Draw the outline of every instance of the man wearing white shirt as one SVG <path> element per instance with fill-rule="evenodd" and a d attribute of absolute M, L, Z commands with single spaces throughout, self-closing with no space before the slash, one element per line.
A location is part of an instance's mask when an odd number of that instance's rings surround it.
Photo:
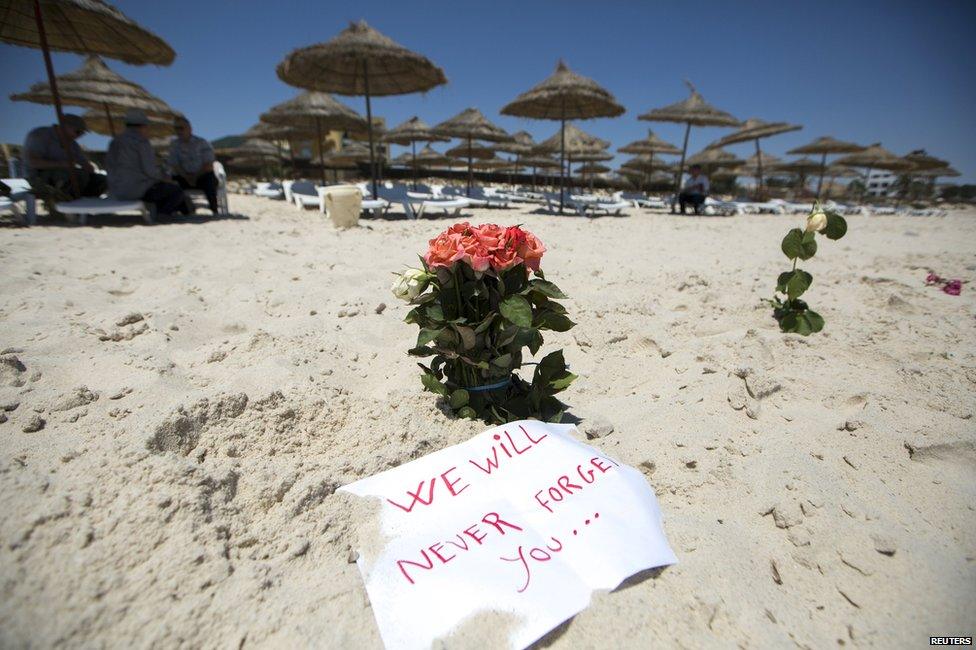
<path fill-rule="evenodd" d="M 681 214 L 686 214 L 686 206 L 690 204 L 693 208 L 696 215 L 701 214 L 701 210 L 709 191 L 709 182 L 707 177 L 702 173 L 702 169 L 700 165 L 691 165 L 689 169 L 689 176 L 684 185 L 678 197 Z"/>
<path fill-rule="evenodd" d="M 203 191 L 206 196 L 209 207 L 215 216 L 218 212 L 217 196 L 218 182 L 213 170 L 215 158 L 213 149 L 208 141 L 193 134 L 190 122 L 183 116 L 177 116 L 174 121 L 175 136 L 170 143 L 168 163 L 171 169 L 172 178 L 183 189 L 198 189 Z"/>

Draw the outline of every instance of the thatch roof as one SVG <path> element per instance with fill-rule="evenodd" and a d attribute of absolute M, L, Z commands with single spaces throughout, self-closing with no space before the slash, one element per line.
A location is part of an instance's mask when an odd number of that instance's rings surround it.
<path fill-rule="evenodd" d="M 322 131 L 366 129 L 366 121 L 351 108 L 338 102 L 328 94 L 323 92 L 306 91 L 289 100 L 276 105 L 260 116 L 260 121 L 275 125 L 291 126 L 313 134 L 320 127 Z"/>
<path fill-rule="evenodd" d="M 537 145 L 530 134 L 525 131 L 519 131 L 512 135 L 512 142 L 501 143 L 495 146 L 496 151 L 521 155 L 531 153 Z"/>
<path fill-rule="evenodd" d="M 452 159 L 444 154 L 436 151 L 429 146 L 425 146 L 421 151 L 417 153 L 417 162 L 427 166 L 441 165 L 445 165 L 453 163 Z"/>
<path fill-rule="evenodd" d="M 790 150 L 786 153 L 793 155 L 800 155 L 853 153 L 864 151 L 865 147 L 857 144 L 838 140 L 829 136 L 823 136 L 805 145 Z"/>
<path fill-rule="evenodd" d="M 961 175 L 958 171 L 948 165 L 947 167 L 943 167 L 919 170 L 910 172 L 912 176 L 933 178 L 944 177 L 957 177 Z"/>
<path fill-rule="evenodd" d="M 734 155 L 720 148 L 715 147 L 707 148 L 688 158 L 685 166 L 700 165 L 707 168 L 716 168 L 722 166 L 736 166 L 745 162 Z"/>
<path fill-rule="evenodd" d="M 840 178 L 863 178 L 862 174 L 853 168 L 833 165 L 830 165 L 825 168 L 825 176 Z"/>
<path fill-rule="evenodd" d="M 469 157 L 477 159 L 489 159 L 495 157 L 495 149 L 486 145 L 476 142 L 472 142 L 469 149 L 467 140 L 445 152 L 447 156 L 466 159 Z"/>
<path fill-rule="evenodd" d="M 447 141 L 449 138 L 434 133 L 429 125 L 418 117 L 414 116 L 385 133 L 380 139 L 385 142 L 403 145 L 424 141 L 430 142 L 435 141 Z"/>
<path fill-rule="evenodd" d="M 821 162 L 808 158 L 802 158 L 778 164 L 774 167 L 770 167 L 771 172 L 782 172 L 798 174 L 806 174 L 819 171 L 821 168 Z"/>
<path fill-rule="evenodd" d="M 435 126 L 432 131 L 441 135 L 458 138 L 467 138 L 497 142 L 507 142 L 512 141 L 512 137 L 501 128 L 493 124 L 476 108 L 468 108 L 457 115 Z"/>
<path fill-rule="evenodd" d="M 915 150 L 904 156 L 904 159 L 912 163 L 913 167 L 912 172 L 934 169 L 949 167 L 949 162 L 927 154 L 924 150 Z"/>
<path fill-rule="evenodd" d="M 259 121 L 251 127 L 243 134 L 246 138 L 253 139 L 260 139 L 272 141 L 279 140 L 288 140 L 310 138 L 315 138 L 314 129 L 308 131 L 298 128 L 286 125 L 277 125 Z"/>
<path fill-rule="evenodd" d="M 515 165 L 510 161 L 495 157 L 489 158 L 472 161 L 472 165 L 475 169 L 488 170 L 492 170 L 515 169 Z"/>
<path fill-rule="evenodd" d="M 690 82 L 686 81 L 691 93 L 687 99 L 658 109 L 654 109 L 637 117 L 638 119 L 650 121 L 660 121 L 690 124 L 696 126 L 739 126 L 739 120 L 730 114 L 707 103 Z"/>
<path fill-rule="evenodd" d="M 219 148 L 215 149 L 215 153 L 221 156 L 226 156 L 236 160 L 240 158 L 277 157 L 278 151 L 276 147 L 265 140 L 246 140 L 237 147 Z"/>
<path fill-rule="evenodd" d="M 577 168 L 576 172 L 580 174 L 585 174 L 589 175 L 606 173 L 611 171 L 611 168 L 595 162 L 589 162 Z"/>
<path fill-rule="evenodd" d="M 881 170 L 898 171 L 908 170 L 912 167 L 912 163 L 881 147 L 879 143 L 875 143 L 862 151 L 834 160 L 832 164 L 853 167 L 862 167 Z"/>
<path fill-rule="evenodd" d="M 116 110 L 111 112 L 112 121 L 111 126 L 104 110 L 90 109 L 81 114 L 90 130 L 95 133 L 108 136 L 119 135 L 125 128 L 124 111 Z M 162 118 L 149 116 L 148 135 L 149 139 L 172 137 L 175 132 L 172 118 Z"/>
<path fill-rule="evenodd" d="M 633 157 L 622 163 L 621 167 L 641 171 L 645 171 L 662 170 L 669 165 L 659 157 L 650 154 L 646 154 Z"/>
<path fill-rule="evenodd" d="M 59 94 L 62 104 L 100 109 L 107 105 L 111 108 L 122 109 L 134 108 L 141 109 L 149 115 L 172 117 L 176 112 L 162 100 L 150 93 L 140 85 L 126 79 L 112 70 L 97 56 L 88 56 L 80 68 L 69 73 L 56 77 Z M 49 105 L 55 102 L 48 82 L 39 82 L 32 85 L 28 91 L 9 96 L 12 101 L 25 101 Z"/>
<path fill-rule="evenodd" d="M 543 169 L 559 168 L 560 164 L 559 161 L 545 156 L 531 156 L 520 159 L 520 164 L 526 167 L 533 167 Z"/>
<path fill-rule="evenodd" d="M 282 81 L 297 87 L 345 95 L 366 95 L 366 71 L 368 71 L 368 89 L 371 96 L 395 95 L 426 91 L 447 81 L 443 71 L 424 56 L 411 51 L 367 25 L 365 21 L 359 21 L 351 24 L 331 40 L 292 51 L 277 67 L 277 75 Z"/>
<path fill-rule="evenodd" d="M 607 161 L 612 160 L 615 156 L 611 153 L 605 150 L 593 150 L 595 151 L 576 152 L 572 154 L 567 154 L 567 160 L 573 163 Z"/>
<path fill-rule="evenodd" d="M 618 152 L 630 154 L 669 154 L 676 155 L 682 152 L 675 146 L 665 141 L 655 134 L 649 128 L 647 137 L 643 139 L 632 142 L 622 147 L 618 148 Z"/>
<path fill-rule="evenodd" d="M 560 59 L 555 71 L 551 76 L 519 96 L 499 111 L 504 115 L 542 119 L 560 120 L 571 119 L 589 119 L 603 117 L 613 117 L 623 114 L 625 110 L 612 95 L 593 80 L 573 72 Z"/>
<path fill-rule="evenodd" d="M 566 156 L 578 160 L 580 154 L 588 154 L 605 150 L 609 147 L 611 143 L 583 131 L 573 124 L 567 123 L 565 127 L 565 148 Z M 533 153 L 550 153 L 560 151 L 562 139 L 561 131 L 557 130 L 555 134 L 538 145 L 534 148 Z"/>
<path fill-rule="evenodd" d="M 739 126 L 737 130 L 709 145 L 711 147 L 721 147 L 742 142 L 751 141 L 801 129 L 803 126 L 780 122 L 767 122 L 758 118 L 749 118 Z"/>
<path fill-rule="evenodd" d="M 136 23 L 114 7 L 100 0 L 47 0 L 41 3 L 47 44 L 51 50 L 70 52 L 83 55 L 90 54 L 100 55 L 137 65 L 149 64 L 168 65 L 174 61 L 175 53 L 165 41 Z M 34 3 L 22 0 L 0 0 L 0 41 L 40 49 L 40 42 L 34 11 Z"/>

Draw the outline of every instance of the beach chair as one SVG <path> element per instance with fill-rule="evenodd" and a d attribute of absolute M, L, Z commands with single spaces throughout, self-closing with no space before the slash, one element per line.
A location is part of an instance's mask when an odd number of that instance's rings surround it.
<path fill-rule="evenodd" d="M 463 197 L 458 198 L 468 198 L 469 204 L 476 207 L 507 208 L 510 206 L 510 202 L 507 198 L 494 194 L 488 193 L 483 187 L 477 186 L 472 186 L 470 193 Z"/>
<path fill-rule="evenodd" d="M 411 197 L 405 186 L 399 185 L 385 186 L 378 188 L 379 197 L 387 201 L 391 204 L 397 204 L 402 206 L 406 215 L 412 219 L 419 219 L 426 210 L 441 210 L 445 215 L 450 213 L 457 217 L 462 209 L 471 205 L 467 199 L 450 197 L 430 199 L 424 199 Z"/>
<path fill-rule="evenodd" d="M 252 193 L 253 195 L 272 199 L 281 199 L 285 197 L 285 193 L 281 184 L 273 182 L 257 182 Z"/>
<path fill-rule="evenodd" d="M 286 180 L 281 183 L 281 187 L 284 199 L 287 203 L 292 203 L 293 201 L 291 194 L 291 189 L 295 181 L 291 180 Z"/>
<path fill-rule="evenodd" d="M 25 225 L 30 226 L 36 224 L 36 200 L 29 182 L 22 178 L 5 178 L 1 181 L 10 188 L 11 192 L 9 197 L 0 196 L 0 213 L 10 212 L 18 216 Z M 23 209 L 19 204 L 23 202 Z"/>
<path fill-rule="evenodd" d="M 309 181 L 298 181 L 292 184 L 290 191 L 293 202 L 298 210 L 302 210 L 307 207 L 323 206 L 324 199 L 315 184 Z"/>
<path fill-rule="evenodd" d="M 80 225 L 86 225 L 88 216 L 93 215 L 136 213 L 140 215 L 147 224 L 151 224 L 155 222 L 156 213 L 154 204 L 148 204 L 140 200 L 120 200 L 109 198 L 81 198 L 72 201 L 60 202 L 55 205 L 55 209 L 65 215 L 71 220 Z"/>
<path fill-rule="evenodd" d="M 222 164 L 218 161 L 214 161 L 213 166 L 213 172 L 218 181 L 217 194 L 217 200 L 218 214 L 229 214 L 229 206 L 227 190 L 227 177 L 226 172 Z M 197 206 L 209 207 L 205 193 L 201 190 L 193 189 L 183 190 L 187 197 Z"/>

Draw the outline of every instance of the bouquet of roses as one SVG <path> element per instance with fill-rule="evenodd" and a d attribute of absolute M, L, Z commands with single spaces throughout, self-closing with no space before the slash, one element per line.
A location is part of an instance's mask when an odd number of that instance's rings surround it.
<path fill-rule="evenodd" d="M 506 228 L 487 223 L 476 227 L 465 222 L 454 225 L 429 241 L 429 249 L 421 259 L 423 267 L 398 274 L 393 286 L 394 295 L 415 305 L 404 320 L 420 327 L 416 345 L 408 351 L 411 355 L 430 358 L 429 365 L 420 364 L 424 388 L 444 397 L 451 410 L 459 416 L 497 424 L 528 418 L 559 422 L 566 406 L 553 396 L 568 387 L 576 376 L 568 371 L 561 349 L 544 356 L 535 366 L 530 383 L 515 372 L 523 367 L 523 348 L 535 355 L 543 344 L 542 330 L 566 331 L 575 326 L 558 300 L 567 298 L 555 284 L 546 280 L 539 266 L 546 248 L 532 233 L 516 226 Z"/>

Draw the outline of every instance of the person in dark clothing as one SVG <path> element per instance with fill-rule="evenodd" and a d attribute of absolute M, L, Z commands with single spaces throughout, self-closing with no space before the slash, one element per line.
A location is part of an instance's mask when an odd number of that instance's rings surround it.
<path fill-rule="evenodd" d="M 171 140 L 168 160 L 173 179 L 184 189 L 199 189 L 205 193 L 210 210 L 216 215 L 218 211 L 217 197 L 218 181 L 213 169 L 215 157 L 213 149 L 209 142 L 193 134 L 190 122 L 184 116 L 177 116 L 174 122 L 174 126 L 177 136 Z"/>
<path fill-rule="evenodd" d="M 109 175 L 109 190 L 114 198 L 125 200 L 141 200 L 155 204 L 158 215 L 192 214 L 192 207 L 178 184 L 166 180 L 159 168 L 154 151 L 146 135 L 148 119 L 143 111 L 129 108 L 124 119 L 126 127 L 124 132 L 114 138 L 110 144 L 106 159 Z"/>
<path fill-rule="evenodd" d="M 701 209 L 704 204 L 709 191 L 709 182 L 707 177 L 702 173 L 702 169 L 700 165 L 691 165 L 689 169 L 689 177 L 679 195 L 679 204 L 681 214 L 686 214 L 686 206 L 691 205 L 696 215 L 701 214 Z"/>
<path fill-rule="evenodd" d="M 27 168 L 26 176 L 36 194 L 52 209 L 54 202 L 71 200 L 83 197 L 98 197 L 106 191 L 107 181 L 104 175 L 96 173 L 87 156 L 75 141 L 88 131 L 84 118 L 73 114 L 64 114 L 62 124 L 35 128 L 27 135 L 24 146 L 24 160 Z M 70 156 L 65 152 L 62 136 L 69 146 Z M 76 186 L 71 180 L 72 172 L 77 182 Z"/>

